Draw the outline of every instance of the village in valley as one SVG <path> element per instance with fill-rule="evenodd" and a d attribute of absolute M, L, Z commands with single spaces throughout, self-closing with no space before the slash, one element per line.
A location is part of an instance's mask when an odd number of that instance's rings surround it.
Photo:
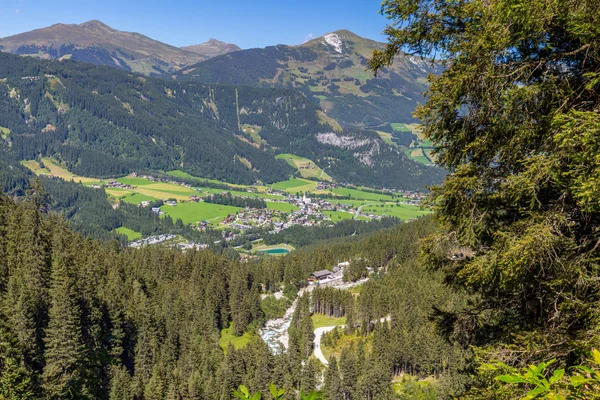
<path fill-rule="evenodd" d="M 410 220 L 431 212 L 421 207 L 423 193 L 388 189 L 373 189 L 348 185 L 327 181 L 316 181 L 298 177 L 268 185 L 236 185 L 194 177 L 181 171 L 172 171 L 166 174 L 157 175 L 133 173 L 126 177 L 104 180 L 73 175 L 52 159 L 44 158 L 41 162 L 33 161 L 23 163 L 39 175 L 76 181 L 95 189 L 104 190 L 116 209 L 125 203 L 148 209 L 162 218 L 166 217 L 199 231 L 220 231 L 221 241 L 234 242 L 250 232 L 260 232 L 264 234 L 275 234 L 295 226 L 311 227 L 318 226 L 332 226 L 344 220 L 373 221 L 388 217 Z M 118 233 L 128 234 L 130 247 L 137 247 L 162 244 L 186 250 L 193 248 L 200 249 L 208 247 L 214 243 L 195 243 L 169 233 L 146 237 L 126 229 Z M 258 254 L 281 255 L 286 254 L 295 248 L 285 243 L 274 246 L 260 245 L 260 239 L 253 239 L 252 251 L 239 245 L 234 246 L 240 253 L 243 260 L 252 259 Z"/>

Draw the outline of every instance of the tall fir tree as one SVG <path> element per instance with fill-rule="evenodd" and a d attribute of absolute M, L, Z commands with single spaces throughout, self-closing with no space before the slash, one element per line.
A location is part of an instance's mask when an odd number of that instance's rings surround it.
<path fill-rule="evenodd" d="M 65 227 L 60 226 L 55 229 L 53 240 L 53 252 L 51 282 L 49 293 L 50 301 L 50 307 L 48 313 L 48 326 L 45 331 L 45 364 L 43 372 L 43 386 L 51 398 L 75 397 L 86 398 L 85 387 L 82 371 L 84 367 L 83 363 L 85 354 L 82 337 L 81 314 L 73 276 L 73 254 L 71 248 L 74 238 Z"/>

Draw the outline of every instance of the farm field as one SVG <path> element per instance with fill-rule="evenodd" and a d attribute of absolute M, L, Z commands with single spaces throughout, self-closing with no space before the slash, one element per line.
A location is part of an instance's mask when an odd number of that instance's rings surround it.
<path fill-rule="evenodd" d="M 388 201 L 396 201 L 391 195 L 374 193 L 364 191 L 356 189 L 338 187 L 332 190 L 333 194 L 341 196 L 349 196 L 358 199 L 375 201 L 379 201 L 383 200 Z M 344 199 L 340 201 L 345 201 Z"/>
<path fill-rule="evenodd" d="M 354 200 L 338 199 L 340 200 L 332 199 L 328 199 L 328 200 L 331 204 L 338 205 L 349 205 L 355 208 L 365 204 L 376 203 L 372 201 L 358 200 Z"/>
<path fill-rule="evenodd" d="M 119 188 L 105 188 L 105 192 L 109 197 L 119 199 L 132 195 L 134 192 L 127 190 Z"/>
<path fill-rule="evenodd" d="M 314 191 L 316 187 L 316 183 L 312 181 L 304 179 L 298 178 L 290 178 L 289 180 L 275 183 L 270 185 L 269 186 L 275 189 L 286 191 L 290 193 L 303 192 L 309 192 Z"/>
<path fill-rule="evenodd" d="M 167 175 L 175 177 L 184 178 L 198 179 L 199 180 L 217 184 L 226 185 L 237 188 L 246 188 L 249 186 L 244 185 L 231 183 L 223 181 L 219 181 L 217 180 L 200 177 L 195 176 L 183 171 L 179 170 L 174 170 L 166 172 Z"/>
<path fill-rule="evenodd" d="M 339 211 L 323 211 L 323 214 L 327 215 L 334 223 L 337 222 L 347 219 L 351 219 L 354 218 L 355 214 L 347 212 Z"/>
<path fill-rule="evenodd" d="M 200 187 L 201 195 L 220 193 L 224 192 L 229 193 L 234 196 L 247 196 L 253 198 L 253 197 L 260 198 L 267 200 L 271 199 L 272 200 L 278 200 L 283 199 L 283 196 L 275 194 L 264 193 L 252 192 L 248 192 L 236 190 L 228 190 Z"/>
<path fill-rule="evenodd" d="M 175 221 L 180 218 L 185 224 L 193 223 L 197 223 L 201 221 L 205 221 L 213 224 L 217 224 L 227 217 L 227 215 L 236 213 L 242 209 L 237 207 L 201 202 L 188 202 L 186 203 L 180 203 L 176 206 L 162 206 L 161 210 Z"/>
<path fill-rule="evenodd" d="M 117 182 L 128 185 L 135 186 L 143 186 L 152 184 L 153 182 L 149 180 L 144 178 L 130 177 L 122 177 L 124 178 L 120 178 L 116 179 Z"/>
<path fill-rule="evenodd" d="M 150 183 L 138 185 L 133 189 L 131 191 L 142 195 L 156 199 L 168 199 L 173 198 L 179 201 L 187 201 L 191 195 L 199 194 L 196 190 L 173 184 L 168 183 L 145 181 Z"/>
<path fill-rule="evenodd" d="M 138 239 L 142 237 L 142 234 L 140 233 L 125 227 L 120 227 L 115 230 L 115 231 L 120 234 L 126 235 L 129 241 L 132 241 Z"/>
<path fill-rule="evenodd" d="M 305 158 L 292 154 L 279 154 L 275 158 L 285 160 L 288 164 L 298 170 L 302 177 L 307 178 L 315 178 L 324 181 L 332 181 L 332 178 L 313 162 L 312 160 Z"/>
<path fill-rule="evenodd" d="M 272 202 L 268 202 L 267 200 L 266 204 L 268 209 L 277 210 L 288 213 L 295 211 L 299 209 L 298 207 L 292 204 L 286 203 Z"/>
<path fill-rule="evenodd" d="M 122 201 L 133 204 L 141 204 L 143 200 L 144 201 L 155 201 L 158 199 L 139 193 L 134 193 L 130 194 L 122 195 L 120 198 Z M 124 193 L 128 193 L 125 190 Z"/>
<path fill-rule="evenodd" d="M 42 161 L 45 167 L 44 169 L 40 168 L 39 164 L 36 160 L 24 161 L 21 163 L 28 168 L 37 175 L 52 175 L 63 179 L 68 181 L 72 180 L 76 182 L 87 183 L 99 183 L 101 179 L 84 177 L 73 174 L 66 169 L 62 167 L 49 158 L 42 158 Z"/>
<path fill-rule="evenodd" d="M 422 147 L 417 147 L 419 148 L 414 148 L 410 149 L 410 156 L 413 160 L 423 164 L 428 165 L 432 164 L 431 160 L 425 155 L 424 150 Z"/>
<path fill-rule="evenodd" d="M 384 215 L 398 218 L 403 220 L 407 220 L 413 218 L 425 215 L 430 213 L 430 211 L 422 209 L 418 206 L 412 205 L 399 204 L 391 203 L 387 203 L 382 205 L 371 205 L 365 206 L 362 210 L 363 213 L 367 214 Z"/>

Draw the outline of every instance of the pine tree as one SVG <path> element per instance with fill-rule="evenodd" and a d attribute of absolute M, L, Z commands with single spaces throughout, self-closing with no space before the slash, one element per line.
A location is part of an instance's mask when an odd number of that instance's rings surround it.
<path fill-rule="evenodd" d="M 341 385 L 341 381 L 338 368 L 336 356 L 330 357 L 328 368 L 325 373 L 324 384 L 324 390 L 325 398 L 329 400 L 343 400 L 344 397 Z"/>
<path fill-rule="evenodd" d="M 341 354 L 339 365 L 339 369 L 342 380 L 342 384 L 341 386 L 344 400 L 349 400 L 354 398 L 355 394 L 358 375 L 356 368 L 356 361 L 354 353 L 351 349 L 344 349 Z"/>
<path fill-rule="evenodd" d="M 18 400 L 34 398 L 33 386 L 30 373 L 18 364 L 17 360 L 11 357 L 5 357 L 0 363 L 0 399 L 5 400 Z"/>
<path fill-rule="evenodd" d="M 317 383 L 316 376 L 316 370 L 314 365 L 311 360 L 306 360 L 302 368 L 302 373 L 300 383 L 300 391 L 306 393 L 313 391 L 315 388 Z"/>
<path fill-rule="evenodd" d="M 71 273 L 72 266 L 67 242 L 72 239 L 64 229 L 57 229 L 53 242 L 53 255 L 50 294 L 49 324 L 45 332 L 45 365 L 43 373 L 43 385 L 50 397 L 55 398 L 66 396 L 77 396 L 81 398 L 84 397 L 82 377 L 82 362 L 84 351 L 82 344 L 82 338 L 81 315 L 74 283 Z"/>

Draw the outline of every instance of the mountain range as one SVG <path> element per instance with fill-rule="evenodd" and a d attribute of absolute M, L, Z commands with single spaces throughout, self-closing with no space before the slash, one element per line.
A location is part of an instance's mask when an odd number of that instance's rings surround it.
<path fill-rule="evenodd" d="M 440 73 L 441 68 L 427 60 L 409 56 L 397 57 L 392 66 L 381 71 L 377 77 L 365 69 L 373 50 L 383 47 L 383 43 L 363 38 L 347 30 L 340 30 L 325 35 L 298 46 L 277 45 L 259 49 L 250 49 L 231 53 L 203 61 L 178 72 L 177 79 L 198 81 L 214 83 L 268 87 L 286 87 L 300 90 L 309 98 L 320 105 L 323 110 L 343 126 L 368 127 L 391 132 L 390 123 L 397 122 L 408 123 L 415 122 L 411 114 L 418 103 L 424 102 L 423 94 L 427 89 L 427 75 Z"/>
<path fill-rule="evenodd" d="M 122 176 L 135 171 L 166 171 L 180 169 L 195 176 L 248 184 L 260 181 L 267 183 L 284 180 L 296 173 L 285 161 L 274 158 L 277 154 L 290 153 L 311 159 L 337 181 L 364 185 L 408 189 L 422 189 L 441 180 L 442 171 L 410 161 L 404 153 L 383 142 L 376 132 L 361 130 L 336 131 L 334 126 L 322 117 L 322 110 L 299 91 L 291 89 L 207 84 L 148 77 L 104 66 L 95 66 L 70 60 L 45 60 L 0 53 L 0 147 L 19 160 L 31 160 L 41 156 L 58 158 L 70 171 L 83 176 L 106 177 Z"/>
<path fill-rule="evenodd" d="M 138 33 L 125 32 L 114 29 L 96 20 L 78 24 L 58 24 L 0 39 L 0 50 L 16 54 L 51 59 L 70 59 L 100 65 L 104 65 L 148 75 L 158 75 L 174 72 L 186 66 L 232 51 L 240 50 L 238 46 L 221 42 L 214 39 L 198 45 L 179 48 L 154 40 Z"/>
<path fill-rule="evenodd" d="M 436 66 L 425 60 L 401 56 L 392 68 L 383 70 L 377 78 L 365 71 L 367 58 L 381 43 L 362 38 L 348 31 L 336 31 L 299 46 L 278 45 L 259 49 L 240 50 L 237 46 L 212 39 L 201 45 L 176 48 L 139 34 L 117 31 L 95 20 L 78 25 L 58 25 L 1 39 L 0 68 L 0 146 L 15 159 L 28 160 L 47 155 L 58 159 L 73 172 L 86 176 L 113 177 L 136 171 L 166 171 L 179 168 L 193 175 L 236 183 L 272 182 L 286 179 L 297 172 L 275 155 L 289 153 L 310 159 L 338 182 L 379 187 L 418 190 L 442 181 L 442 170 L 416 163 L 407 157 L 408 151 L 384 139 L 383 131 L 392 132 L 392 122 L 414 122 L 410 115 L 427 87 L 426 75 L 437 71 Z M 417 139 L 413 134 L 404 132 L 406 145 Z M 18 57 L 5 52 L 34 57 Z"/>

